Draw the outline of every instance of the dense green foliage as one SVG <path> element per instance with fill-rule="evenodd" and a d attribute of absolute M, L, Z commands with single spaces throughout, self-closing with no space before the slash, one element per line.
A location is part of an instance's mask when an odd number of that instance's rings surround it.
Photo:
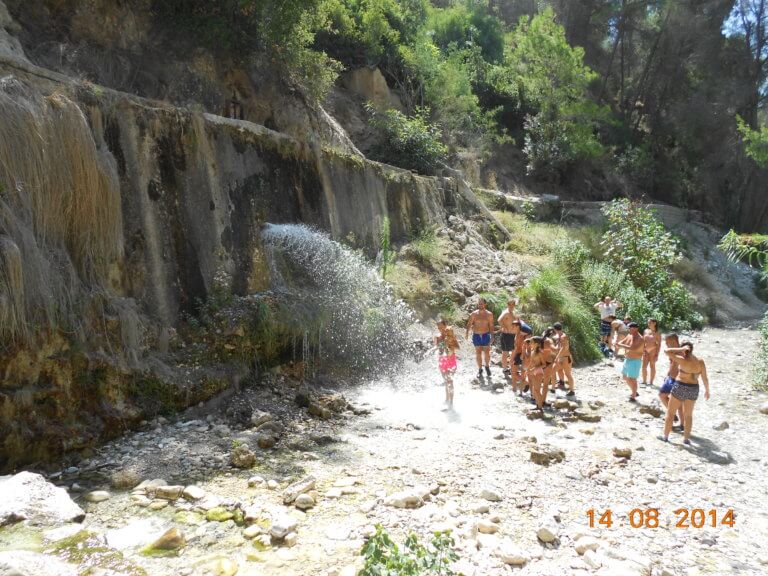
<path fill-rule="evenodd" d="M 760 166 L 764 166 L 768 165 L 768 126 L 763 126 L 758 130 L 754 130 L 749 127 L 740 116 L 737 116 L 737 128 L 743 139 L 746 154 Z"/>
<path fill-rule="evenodd" d="M 597 326 L 592 310 L 581 301 L 577 292 L 571 285 L 563 269 L 557 266 L 551 266 L 543 268 L 528 284 L 521 293 L 521 297 L 536 304 L 550 312 L 551 316 L 548 320 L 550 324 L 556 321 L 562 322 L 565 332 L 571 337 L 571 349 L 576 362 L 594 361 L 600 358 L 600 353 L 597 347 L 598 335 Z M 537 329 L 542 329 L 546 326 L 536 326 Z"/>
<path fill-rule="evenodd" d="M 643 292 L 650 303 L 658 313 L 657 319 L 664 325 L 678 328 L 698 324 L 703 321 L 695 311 L 693 299 L 681 283 L 670 275 L 670 267 L 682 258 L 679 240 L 667 231 L 652 209 L 640 203 L 622 199 L 605 205 L 603 210 L 609 226 L 602 239 L 608 262 L 623 273 L 636 288 Z"/>
<path fill-rule="evenodd" d="M 374 159 L 387 163 L 429 174 L 433 173 L 445 158 L 447 153 L 447 148 L 440 140 L 440 129 L 428 122 L 428 111 L 419 108 L 411 118 L 398 111 L 393 109 L 384 112 L 378 112 L 370 106 L 366 109 L 371 116 L 371 125 L 380 130 L 383 135 L 371 154 Z"/>
<path fill-rule="evenodd" d="M 255 56 L 278 62 L 286 75 L 321 101 L 342 69 L 377 66 L 404 103 L 403 118 L 424 120 L 424 127 L 441 126 L 429 135 L 448 147 L 452 161 L 467 150 L 480 160 L 482 177 L 486 158 L 509 165 L 510 174 L 519 173 L 524 158 L 532 186 L 543 180 L 604 198 L 619 186 L 670 202 L 711 210 L 749 230 L 764 225 L 766 216 L 759 209 L 768 151 L 765 105 L 768 81 L 768 2 L 757 0 L 583 0 L 304 0 L 222 0 L 151 0 L 155 15 L 188 43 L 193 41 L 224 55 L 246 61 Z M 389 160 L 417 170 L 424 169 L 403 155 Z"/>
<path fill-rule="evenodd" d="M 415 534 L 410 534 L 406 539 L 402 549 L 395 543 L 381 525 L 376 525 L 376 532 L 364 545 L 361 552 L 365 560 L 365 567 L 359 572 L 359 576 L 452 576 L 456 573 L 449 566 L 459 558 L 454 549 L 454 541 L 449 532 L 435 532 L 429 546 L 422 545 Z"/>
<path fill-rule="evenodd" d="M 761 269 L 763 280 L 768 280 L 768 235 L 752 234 L 738 234 L 731 230 L 721 239 L 719 246 L 728 256 L 733 261 L 746 261 L 751 265 Z M 764 388 L 768 387 L 768 312 L 759 325 L 760 345 L 755 363 L 755 375 L 757 384 Z"/>

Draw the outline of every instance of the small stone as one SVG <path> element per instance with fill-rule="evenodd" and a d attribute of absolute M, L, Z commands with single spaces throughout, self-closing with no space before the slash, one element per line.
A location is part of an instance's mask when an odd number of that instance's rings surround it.
<path fill-rule="evenodd" d="M 760 406 L 760 410 L 759 408 L 760 413 L 768 415 L 768 402 L 765 402 Z"/>
<path fill-rule="evenodd" d="M 270 530 L 270 535 L 277 540 L 282 540 L 290 533 L 295 531 L 298 523 L 293 517 L 286 515 L 281 515 L 274 519 L 273 520 Z"/>
<path fill-rule="evenodd" d="M 267 450 L 273 448 L 277 444 L 278 438 L 272 433 L 259 433 L 256 438 L 257 445 L 262 449 Z"/>
<path fill-rule="evenodd" d="M 265 482 L 264 478 L 260 476 L 254 476 L 250 478 L 249 478 L 247 482 L 249 487 L 255 487 L 263 485 Z"/>
<path fill-rule="evenodd" d="M 257 428 L 263 424 L 270 421 L 274 420 L 274 417 L 269 413 L 258 410 L 254 410 L 250 418 L 252 426 Z"/>
<path fill-rule="evenodd" d="M 421 507 L 424 503 L 422 497 L 413 490 L 406 490 L 392 494 L 385 499 L 385 505 L 400 508 L 412 509 Z"/>
<path fill-rule="evenodd" d="M 342 489 L 338 488 L 332 487 L 325 492 L 325 497 L 331 499 L 337 499 L 342 497 L 343 493 Z"/>
<path fill-rule="evenodd" d="M 108 500 L 111 496 L 109 492 L 101 490 L 94 491 L 88 492 L 82 497 L 89 502 L 96 503 Z"/>
<path fill-rule="evenodd" d="M 301 510 L 307 510 L 315 506 L 315 500 L 311 495 L 307 494 L 301 494 L 295 499 L 294 503 L 295 507 Z"/>
<path fill-rule="evenodd" d="M 257 536 L 263 532 L 262 527 L 257 524 L 253 524 L 244 529 L 242 533 L 243 537 L 247 539 L 251 539 Z"/>
<path fill-rule="evenodd" d="M 664 412 L 664 408 L 657 402 L 653 402 L 652 404 L 646 405 L 642 405 L 639 410 L 640 414 L 648 414 L 658 419 Z"/>
<path fill-rule="evenodd" d="M 184 490 L 184 486 L 176 485 L 165 485 L 156 487 L 154 493 L 155 497 L 171 501 L 176 500 L 181 497 Z"/>
<path fill-rule="evenodd" d="M 232 449 L 230 456 L 230 463 L 237 468 L 246 469 L 253 467 L 256 462 L 256 456 L 246 444 L 239 444 Z"/>
<path fill-rule="evenodd" d="M 267 481 L 267 487 L 268 489 L 273 490 L 277 489 L 279 486 L 279 485 L 275 480 L 271 479 Z"/>
<path fill-rule="evenodd" d="M 512 542 L 505 539 L 496 549 L 496 554 L 501 560 L 505 564 L 513 566 L 523 566 L 529 561 L 529 557 Z"/>
<path fill-rule="evenodd" d="M 502 501 L 502 496 L 495 489 L 487 488 L 482 490 L 481 495 L 482 498 L 491 502 L 498 502 Z"/>
<path fill-rule="evenodd" d="M 283 540 L 283 544 L 288 547 L 292 547 L 297 543 L 298 537 L 296 533 L 297 532 L 291 532 L 285 536 Z"/>
<path fill-rule="evenodd" d="M 621 458 L 631 458 L 632 452 L 631 448 L 627 447 L 613 447 L 613 456 Z"/>
<path fill-rule="evenodd" d="M 176 550 L 182 547 L 186 544 L 186 540 L 182 532 L 175 527 L 168 530 L 150 546 L 151 548 L 159 550 Z"/>
<path fill-rule="evenodd" d="M 329 409 L 324 407 L 319 404 L 312 402 L 309 406 L 307 410 L 309 415 L 316 416 L 324 420 L 332 418 L 333 413 Z"/>
<path fill-rule="evenodd" d="M 478 503 L 473 506 L 472 511 L 473 513 L 480 514 L 488 513 L 490 509 L 488 505 L 484 503 Z"/>
<path fill-rule="evenodd" d="M 590 550 L 595 551 L 600 546 L 600 542 L 596 538 L 589 536 L 583 536 L 578 538 L 574 544 L 575 550 L 579 555 L 583 555 L 586 551 Z"/>
<path fill-rule="evenodd" d="M 718 431 L 722 431 L 727 429 L 730 427 L 728 422 L 727 421 L 723 421 L 718 424 L 714 426 L 713 427 L 714 430 Z"/>
<path fill-rule="evenodd" d="M 286 487 L 283 496 L 283 504 L 291 504 L 301 495 L 315 489 L 316 483 L 316 479 L 312 476 L 308 476 Z"/>
<path fill-rule="evenodd" d="M 496 524 L 487 520 L 480 520 L 476 526 L 479 533 L 486 534 L 493 534 L 499 531 L 499 526 Z"/>
<path fill-rule="evenodd" d="M 550 543 L 554 542 L 557 538 L 557 528 L 551 523 L 547 522 L 539 526 L 537 533 L 537 538 L 541 541 L 545 543 Z"/>
<path fill-rule="evenodd" d="M 169 505 L 169 501 L 165 500 L 154 500 L 146 507 L 150 510 L 157 511 L 162 509 L 168 506 Z"/>
<path fill-rule="evenodd" d="M 191 485 L 184 488 L 182 495 L 186 500 L 192 501 L 196 501 L 201 499 L 205 497 L 206 493 L 203 489 L 195 485 Z"/>

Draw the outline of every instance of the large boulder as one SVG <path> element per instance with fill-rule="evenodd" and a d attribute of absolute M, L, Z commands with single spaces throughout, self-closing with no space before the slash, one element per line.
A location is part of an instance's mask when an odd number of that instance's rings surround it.
<path fill-rule="evenodd" d="M 85 517 L 85 513 L 78 505 L 73 502 L 65 490 L 46 481 L 41 475 L 28 472 L 22 472 L 12 476 L 0 476 L 0 526 L 26 520 L 35 525 L 50 527 L 55 527 L 67 522 L 81 522 Z"/>

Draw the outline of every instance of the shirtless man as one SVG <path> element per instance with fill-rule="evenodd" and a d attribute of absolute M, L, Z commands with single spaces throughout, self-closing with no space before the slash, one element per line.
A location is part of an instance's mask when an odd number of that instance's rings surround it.
<path fill-rule="evenodd" d="M 575 396 L 574 385 L 574 381 L 572 373 L 572 368 L 573 362 L 570 347 L 570 340 L 567 334 L 563 332 L 562 324 L 558 322 L 553 325 L 555 332 L 558 351 L 556 358 L 556 366 L 558 381 L 560 383 L 568 382 L 568 391 L 565 396 Z"/>
<path fill-rule="evenodd" d="M 513 321 L 512 325 L 515 336 L 515 344 L 511 366 L 511 371 L 513 386 L 513 393 L 519 391 L 521 397 L 524 391 L 523 389 L 526 376 L 523 366 L 523 362 L 525 341 L 528 336 L 521 328 L 522 321 L 520 319 Z"/>
<path fill-rule="evenodd" d="M 516 299 L 509 299 L 507 303 L 507 309 L 502 312 L 498 319 L 501 335 L 501 345 L 502 353 L 501 360 L 503 372 L 505 376 L 509 376 L 511 371 L 510 363 L 515 347 L 515 336 L 516 332 L 513 326 L 513 322 L 519 319 L 515 312 Z M 517 332 L 519 332 L 519 323 L 518 326 Z"/>
<path fill-rule="evenodd" d="M 639 332 L 638 324 L 634 322 L 630 322 L 628 326 L 629 330 L 629 334 L 615 345 L 625 350 L 625 357 L 624 366 L 622 372 L 623 378 L 629 387 L 631 392 L 629 400 L 635 402 L 638 395 L 637 388 L 638 384 L 637 379 L 640 373 L 644 348 L 644 340 L 642 336 Z"/>
<path fill-rule="evenodd" d="M 494 324 L 494 320 L 493 313 L 487 310 L 487 301 L 481 297 L 478 303 L 478 309 L 471 313 L 466 329 L 466 337 L 468 337 L 471 329 L 473 333 L 472 340 L 476 350 L 476 360 L 478 368 L 478 378 L 482 378 L 483 359 L 485 362 L 485 370 L 487 375 L 491 376 L 490 367 L 490 349 Z"/>

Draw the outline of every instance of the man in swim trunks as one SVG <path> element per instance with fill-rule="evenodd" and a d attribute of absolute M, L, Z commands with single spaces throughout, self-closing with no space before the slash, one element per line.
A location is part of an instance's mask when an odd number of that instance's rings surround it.
<path fill-rule="evenodd" d="M 476 360 L 478 368 L 478 378 L 482 378 L 483 359 L 485 362 L 485 370 L 487 375 L 491 376 L 490 367 L 490 349 L 494 324 L 494 320 L 493 313 L 487 310 L 487 303 L 485 299 L 481 298 L 478 302 L 478 309 L 471 313 L 466 329 L 467 338 L 471 329 L 473 333 L 472 340 L 476 350 Z"/>
<path fill-rule="evenodd" d="M 642 359 L 644 351 L 644 340 L 639 331 L 638 323 L 630 322 L 628 326 L 629 330 L 629 334 L 617 343 L 617 347 L 625 349 L 625 359 L 622 374 L 623 378 L 629 387 L 631 392 L 629 400 L 635 402 L 638 395 L 637 388 L 637 379 L 639 376 L 642 364 Z"/>
<path fill-rule="evenodd" d="M 659 390 L 659 398 L 665 407 L 668 408 L 670 394 L 675 384 L 679 369 L 673 356 L 670 356 L 668 373 L 662 385 Z M 670 333 L 665 336 L 665 344 L 667 349 L 679 347 L 679 336 L 675 333 Z M 682 404 L 678 409 L 673 422 L 673 429 L 675 429 L 674 423 L 680 422 L 679 431 L 683 430 L 684 422 L 684 414 Z"/>
<path fill-rule="evenodd" d="M 570 347 L 570 340 L 567 334 L 563 332 L 562 323 L 558 322 L 553 325 L 555 333 L 558 351 L 556 358 L 556 367 L 558 379 L 558 384 L 564 384 L 567 380 L 568 388 L 567 396 L 575 396 L 572 368 L 573 362 Z"/>
<path fill-rule="evenodd" d="M 616 310 L 622 306 L 618 301 L 613 301 L 611 297 L 605 296 L 602 301 L 594 304 L 594 308 L 598 310 L 600 314 L 600 322 L 601 348 L 607 356 L 609 347 L 609 339 L 611 335 L 611 322 L 616 316 Z"/>
<path fill-rule="evenodd" d="M 501 360 L 503 372 L 505 376 L 509 376 L 511 371 L 510 362 L 515 346 L 515 336 L 516 332 L 514 329 L 513 322 L 519 319 L 515 313 L 516 299 L 509 299 L 507 303 L 507 308 L 500 315 L 498 319 L 501 335 L 501 347 L 502 353 Z M 517 332 L 519 332 L 519 322 L 517 325 Z"/>

